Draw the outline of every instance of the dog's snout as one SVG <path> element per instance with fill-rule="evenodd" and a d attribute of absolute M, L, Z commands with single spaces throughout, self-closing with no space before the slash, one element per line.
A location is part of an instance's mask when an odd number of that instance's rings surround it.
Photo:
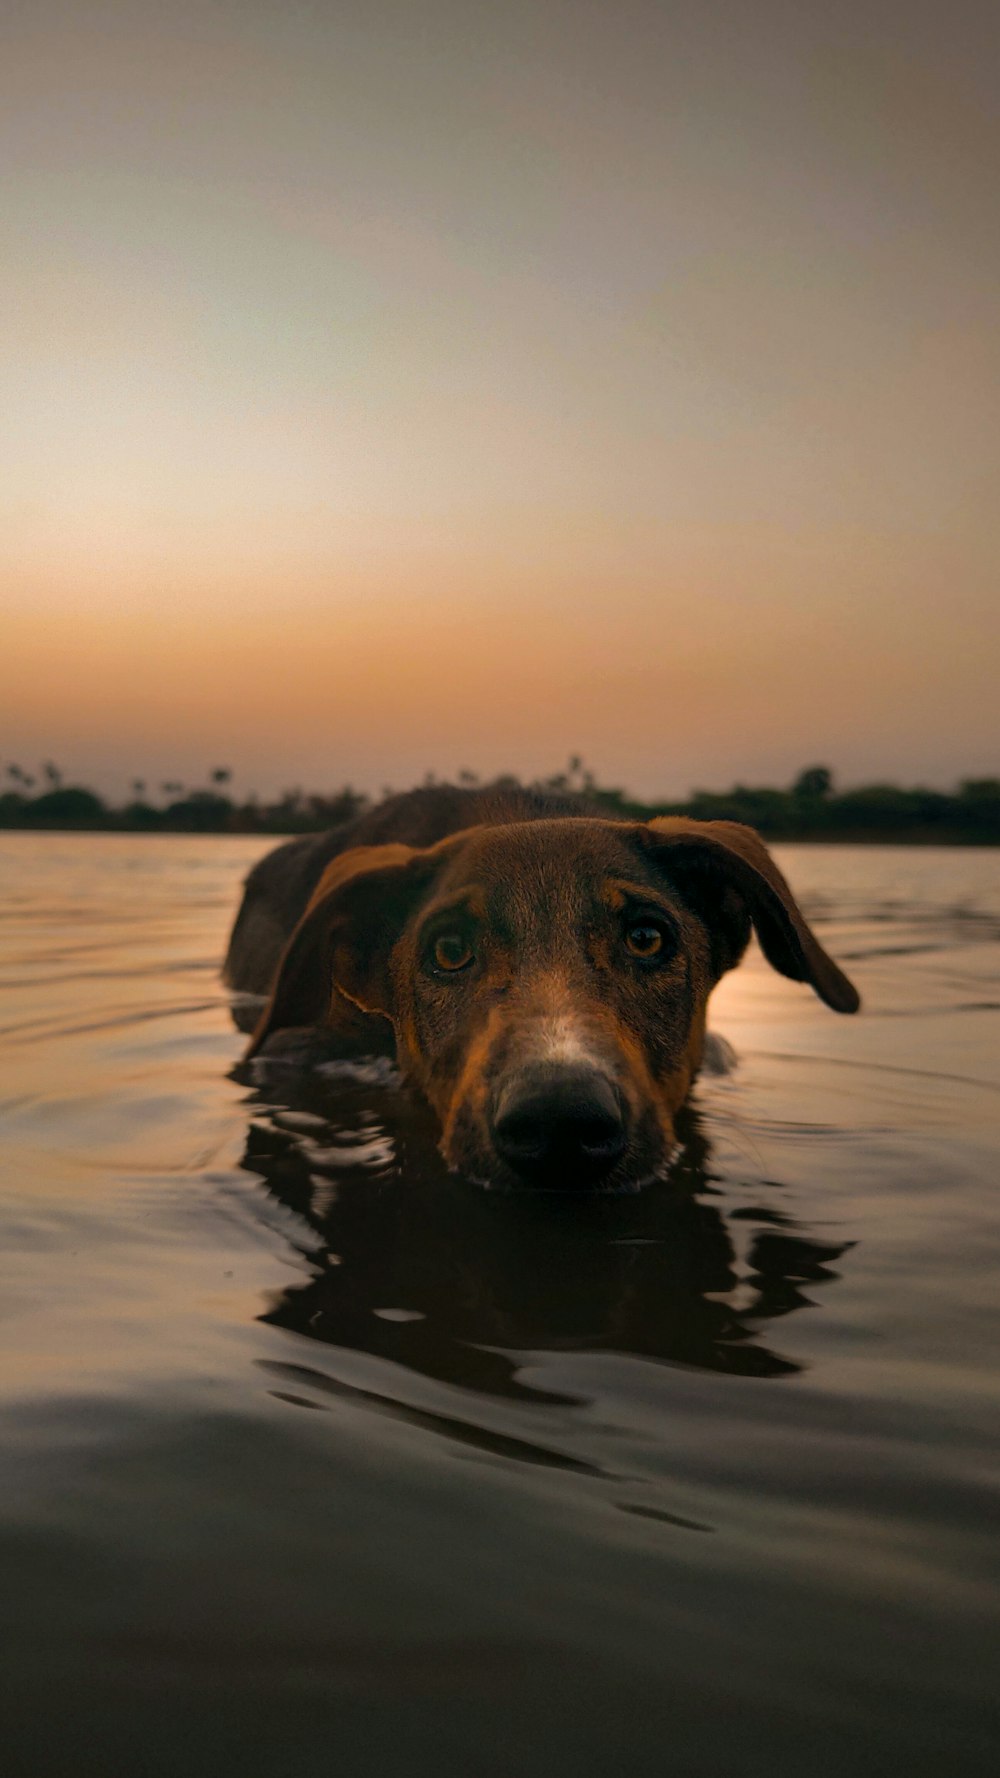
<path fill-rule="evenodd" d="M 537 1068 L 520 1077 L 499 1094 L 492 1121 L 492 1138 L 498 1154 L 513 1171 L 533 1184 L 570 1187 L 591 1184 L 610 1171 L 625 1152 L 627 1134 L 621 1098 L 611 1079 L 595 1069 Z"/>

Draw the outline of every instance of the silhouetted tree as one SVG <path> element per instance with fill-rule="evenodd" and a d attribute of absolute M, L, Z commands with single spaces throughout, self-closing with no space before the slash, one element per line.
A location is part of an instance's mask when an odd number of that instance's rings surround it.
<path fill-rule="evenodd" d="M 102 825 L 105 821 L 108 812 L 101 798 L 91 791 L 77 787 L 57 787 L 35 798 L 24 810 L 24 819 L 31 825 L 63 827 Z"/>
<path fill-rule="evenodd" d="M 833 786 L 833 775 L 829 768 L 822 766 L 813 766 L 802 771 L 796 779 L 792 787 L 793 796 L 806 799 L 823 799 L 831 794 Z"/>
<path fill-rule="evenodd" d="M 696 791 L 685 800 L 644 803 L 620 788 L 600 786 L 579 756 L 571 756 L 566 769 L 535 781 L 531 788 L 557 792 L 566 797 L 586 794 L 595 805 L 618 817 L 645 819 L 657 814 L 677 814 L 699 819 L 740 821 L 758 829 L 766 839 L 821 839 L 1000 844 L 1000 778 L 968 779 L 951 792 L 873 783 L 835 794 L 829 768 L 811 767 L 799 774 L 790 790 L 738 783 L 727 791 Z M 123 809 L 109 809 L 94 792 L 61 783 L 62 774 L 48 761 L 43 768 L 48 788 L 33 796 L 34 777 L 13 761 L 2 768 L 11 788 L 0 794 L 0 827 L 73 828 L 288 834 L 314 832 L 350 821 L 368 805 L 368 798 L 348 785 L 333 791 L 307 794 L 297 787 L 264 804 L 252 794 L 237 804 L 221 791 L 232 775 L 229 768 L 215 767 L 209 774 L 212 786 L 186 792 L 181 781 L 164 780 L 161 787 L 169 799 L 165 808 L 135 799 Z M 523 788 L 515 776 L 504 773 L 485 786 L 498 797 Z M 457 782 L 470 789 L 480 782 L 476 773 L 463 768 Z M 143 799 L 147 780 L 131 780 L 134 798 Z"/>

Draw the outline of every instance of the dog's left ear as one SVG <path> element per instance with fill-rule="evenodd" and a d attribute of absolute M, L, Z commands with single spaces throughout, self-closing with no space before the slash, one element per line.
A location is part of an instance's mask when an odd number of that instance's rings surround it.
<path fill-rule="evenodd" d="M 681 879 L 703 884 L 714 895 L 716 907 L 724 896 L 729 923 L 742 928 L 742 944 L 737 929 L 731 954 L 721 963 L 724 970 L 738 960 L 749 934 L 748 921 L 752 921 L 764 954 L 775 969 L 796 982 L 808 982 L 827 1005 L 841 1013 L 855 1013 L 860 1005 L 860 994 L 819 943 L 800 910 L 790 888 L 758 834 L 752 828 L 726 821 L 700 821 L 679 817 L 656 818 L 639 831 L 643 845 L 662 859 L 665 870 L 675 866 Z"/>
<path fill-rule="evenodd" d="M 356 848 L 337 857 L 326 870 L 283 953 L 272 992 L 243 1059 L 250 1060 L 277 1029 L 322 1024 L 338 992 L 366 1013 L 392 1017 L 391 952 L 422 889 L 431 881 L 440 863 L 436 849 L 417 850 L 401 843 Z"/>

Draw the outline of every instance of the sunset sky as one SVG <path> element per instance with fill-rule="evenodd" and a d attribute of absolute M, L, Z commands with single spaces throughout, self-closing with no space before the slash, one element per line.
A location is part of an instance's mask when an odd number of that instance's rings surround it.
<path fill-rule="evenodd" d="M 961 1 L 653 0 L 384 0 L 137 4 L 6 2 L 0 44 L 2 339 L 0 763 L 54 758 L 71 777 L 118 794 L 132 776 L 199 781 L 208 766 L 231 765 L 242 790 L 410 783 L 428 770 L 550 771 L 580 752 L 600 777 L 651 794 L 789 778 L 819 760 L 846 783 L 887 777 L 939 783 L 999 771 L 997 469 L 1000 458 L 1000 8 Z"/>

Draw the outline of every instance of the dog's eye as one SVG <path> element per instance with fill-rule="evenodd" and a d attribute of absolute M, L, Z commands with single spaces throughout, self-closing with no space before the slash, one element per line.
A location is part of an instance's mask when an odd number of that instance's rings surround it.
<path fill-rule="evenodd" d="M 651 960 L 663 954 L 666 948 L 667 936 L 663 927 L 646 918 L 632 922 L 625 930 L 625 940 L 627 947 L 632 954 L 644 960 Z"/>
<path fill-rule="evenodd" d="M 433 944 L 432 953 L 435 968 L 445 972 L 455 972 L 463 970 L 470 965 L 473 959 L 473 952 L 470 943 L 460 932 L 447 932 L 438 935 Z"/>

